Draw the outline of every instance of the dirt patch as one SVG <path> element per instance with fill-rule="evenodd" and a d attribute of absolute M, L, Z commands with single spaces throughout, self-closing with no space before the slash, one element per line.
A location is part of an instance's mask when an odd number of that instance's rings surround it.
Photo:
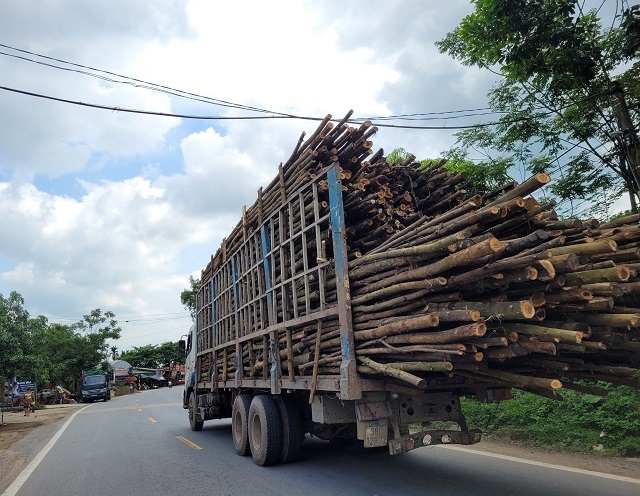
<path fill-rule="evenodd" d="M 12 412 L 3 412 L 2 417 L 5 424 L 0 426 L 0 488 L 12 481 L 20 472 L 26 464 L 27 455 L 11 449 L 12 445 L 26 436 L 35 429 L 58 421 L 70 415 L 83 405 L 69 405 L 49 406 L 43 410 L 38 410 L 26 417 L 22 411 Z"/>

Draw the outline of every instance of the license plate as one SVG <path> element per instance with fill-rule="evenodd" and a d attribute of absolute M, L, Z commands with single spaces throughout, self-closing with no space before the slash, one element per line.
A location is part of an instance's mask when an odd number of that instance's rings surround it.
<path fill-rule="evenodd" d="M 378 447 L 387 445 L 388 439 L 388 426 L 373 426 L 371 427 L 366 427 L 365 432 L 364 447 Z"/>

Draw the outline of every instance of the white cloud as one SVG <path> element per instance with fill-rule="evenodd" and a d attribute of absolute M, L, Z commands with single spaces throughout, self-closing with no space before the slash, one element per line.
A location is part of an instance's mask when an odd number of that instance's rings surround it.
<path fill-rule="evenodd" d="M 254 203 L 257 189 L 271 182 L 281 161 L 287 160 L 301 132 L 313 132 L 317 122 L 280 120 L 214 122 L 155 117 L 92 109 L 0 91 L 3 116 L 0 133 L 0 294 L 16 290 L 25 297 L 27 310 L 70 322 L 97 307 L 116 312 L 126 330 L 119 348 L 177 339 L 189 325 L 178 297 L 192 275 L 197 276 L 221 241 L 239 221 L 242 206 Z M 61 3 L 8 2 L 3 8 L 0 24 L 4 44 L 189 92 L 276 111 L 321 117 L 328 113 L 340 118 L 351 108 L 360 116 L 453 110 L 486 105 L 485 94 L 492 77 L 464 67 L 436 50 L 433 43 L 450 31 L 473 6 L 466 0 L 443 2 L 365 0 L 316 2 L 295 0 L 226 2 L 162 0 L 132 3 L 128 1 L 90 2 L 72 0 Z M 40 65 L 7 56 L 0 56 L 3 85 L 46 95 L 108 106 L 196 115 L 229 115 L 243 112 Z M 405 131 L 381 129 L 373 144 L 388 150 L 401 146 L 421 157 L 434 157 L 453 144 L 450 131 Z"/>

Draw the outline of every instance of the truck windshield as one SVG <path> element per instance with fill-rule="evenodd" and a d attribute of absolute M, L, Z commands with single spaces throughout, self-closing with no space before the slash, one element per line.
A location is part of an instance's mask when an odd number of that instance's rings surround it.
<path fill-rule="evenodd" d="M 105 377 L 103 376 L 87 376 L 83 378 L 83 385 L 96 385 L 105 384 L 106 382 Z"/>

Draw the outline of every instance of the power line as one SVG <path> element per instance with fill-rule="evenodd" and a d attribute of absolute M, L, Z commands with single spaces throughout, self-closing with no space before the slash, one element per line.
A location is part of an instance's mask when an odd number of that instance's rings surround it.
<path fill-rule="evenodd" d="M 291 119 L 313 121 L 321 121 L 325 118 L 308 116 L 290 115 L 248 116 L 212 116 L 181 114 L 150 111 L 109 106 L 83 102 L 60 98 L 8 87 L 0 86 L 0 90 L 8 91 L 25 95 L 69 104 L 118 112 L 165 117 L 190 119 L 199 120 L 254 120 L 277 119 Z M 467 129 L 516 123 L 539 118 L 554 113 L 550 111 L 545 113 L 508 121 L 502 121 L 460 126 L 416 126 L 378 123 L 374 123 L 374 126 L 388 128 L 425 130 L 450 130 Z M 361 119 L 354 119 L 347 122 L 360 124 L 365 121 Z M 332 121 L 338 122 L 337 118 Z"/>
<path fill-rule="evenodd" d="M 72 66 L 99 72 L 113 76 L 130 80 L 131 81 L 120 81 L 100 75 L 74 69 L 66 68 L 51 64 L 38 61 L 13 54 L 8 54 L 4 52 L 0 52 L 0 54 L 12 57 L 42 65 L 67 71 L 74 72 L 121 84 L 128 84 L 136 87 L 140 87 L 149 89 L 199 101 L 205 101 L 212 104 L 227 107 L 286 116 L 288 114 L 271 111 L 264 109 L 212 98 L 153 83 L 112 72 L 75 63 L 2 44 L 0 46 L 8 49 L 38 57 Z"/>
<path fill-rule="evenodd" d="M 2 52 L 0 54 L 41 65 L 65 71 L 74 72 L 114 83 L 125 84 L 161 92 L 179 97 L 226 107 L 283 116 L 291 116 L 291 114 L 273 111 L 217 99 L 142 80 L 92 67 L 70 62 L 2 44 L 0 46 L 14 51 L 80 68 L 84 70 L 73 69 L 35 60 L 19 55 Z M 436 118 L 428 119 L 422 119 L 418 117 L 453 114 L 460 114 L 466 112 L 476 112 L 488 110 L 493 110 L 489 107 L 477 109 L 467 109 L 439 112 L 432 112 L 385 116 L 380 116 L 363 119 L 370 120 L 433 120 Z M 444 117 L 441 119 L 448 119 L 502 113 L 493 111 L 483 114 L 464 115 Z M 89 72 L 84 69 L 98 72 L 130 80 L 131 81 L 123 81 Z"/>
<path fill-rule="evenodd" d="M 268 116 L 202 116 L 157 112 L 106 106 L 75 101 L 4 87 L 0 87 L 2 89 L 36 97 L 72 104 L 107 110 L 158 116 L 205 120 L 246 120 L 288 118 L 302 120 L 320 121 L 324 118 L 317 117 L 301 116 L 264 109 L 212 98 L 188 92 L 162 85 L 75 63 L 2 44 L 0 46 L 14 51 L 80 68 L 131 80 L 129 81 L 120 81 L 97 74 L 90 73 L 84 70 L 72 69 L 34 60 L 26 57 L 0 52 L 0 55 L 8 56 L 62 70 L 75 72 L 116 83 L 131 85 L 165 93 L 179 97 L 230 108 L 255 112 L 272 114 Z M 422 113 L 404 114 L 388 116 L 380 116 L 372 118 L 356 118 L 347 122 L 361 124 L 366 120 L 377 121 L 375 126 L 400 129 L 449 130 L 468 129 L 503 124 L 511 124 L 539 118 L 554 113 L 550 111 L 540 114 L 513 120 L 484 123 L 462 126 L 416 126 L 392 124 L 384 124 L 379 121 L 400 120 L 418 121 L 435 120 L 445 120 L 468 117 L 506 113 L 501 111 L 456 115 L 448 114 L 461 114 L 465 112 L 478 112 L 493 109 L 486 107 L 484 108 Z M 447 117 L 425 117 L 425 116 L 447 115 Z"/>

